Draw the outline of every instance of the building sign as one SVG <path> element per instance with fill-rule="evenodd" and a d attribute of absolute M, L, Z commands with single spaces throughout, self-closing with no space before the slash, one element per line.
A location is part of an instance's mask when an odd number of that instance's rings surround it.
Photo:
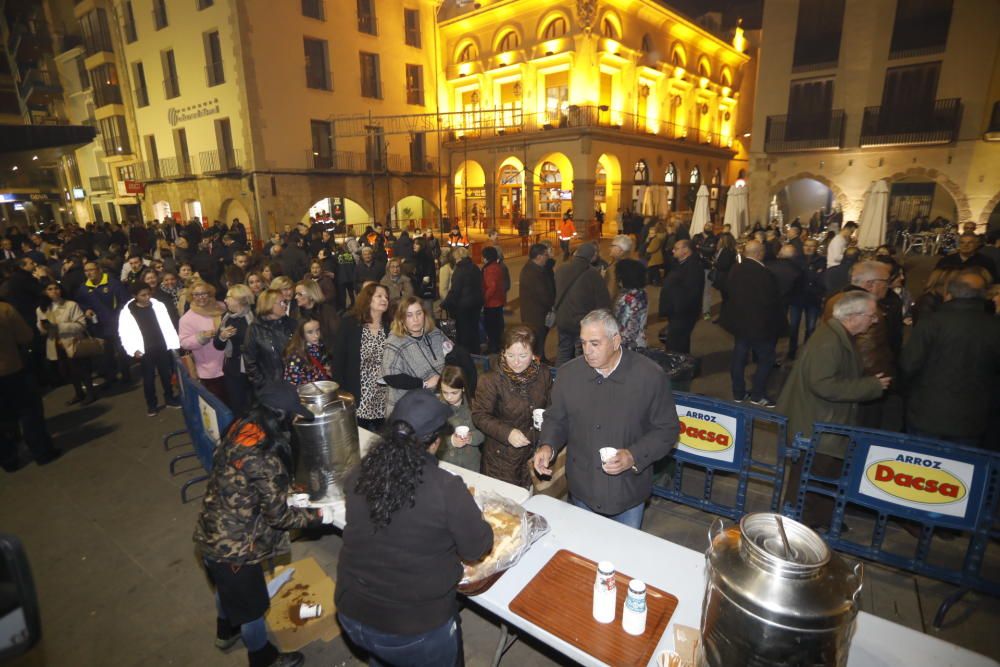
<path fill-rule="evenodd" d="M 168 121 L 171 126 L 175 126 L 180 123 L 220 113 L 220 107 L 218 99 L 214 99 L 184 107 L 173 107 L 169 108 L 167 113 Z"/>
<path fill-rule="evenodd" d="M 866 436 L 867 442 L 858 444 L 855 454 L 849 496 L 857 496 L 859 502 L 869 506 L 884 506 L 886 511 L 892 514 L 921 520 L 922 515 L 933 514 L 937 521 L 950 518 L 956 527 L 975 525 L 983 493 L 985 472 L 988 466 L 986 459 L 961 448 L 949 448 L 946 453 L 940 446 L 921 446 L 918 441 L 908 441 L 905 449 L 900 449 L 897 440 L 876 444 L 878 437 Z"/>
<path fill-rule="evenodd" d="M 78 187 L 74 187 L 72 190 L 73 199 L 80 200 L 85 199 L 85 189 Z"/>
<path fill-rule="evenodd" d="M 130 194 L 144 194 L 145 190 L 145 184 L 140 181 L 130 179 L 126 179 L 124 182 L 125 193 Z"/>
<path fill-rule="evenodd" d="M 738 470 L 740 466 L 743 444 L 743 417 L 735 411 L 708 410 L 684 405 L 683 399 L 675 396 L 677 412 L 681 427 L 676 452 L 678 458 L 719 468 Z"/>

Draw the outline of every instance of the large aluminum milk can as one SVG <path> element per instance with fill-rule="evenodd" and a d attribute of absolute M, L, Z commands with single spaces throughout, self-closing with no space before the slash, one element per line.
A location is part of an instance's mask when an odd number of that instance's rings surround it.
<path fill-rule="evenodd" d="M 301 385 L 298 389 L 299 399 L 315 416 L 313 421 L 296 421 L 294 425 L 296 441 L 295 483 L 309 493 L 310 501 L 334 500 L 343 498 L 342 480 L 345 474 L 360 461 L 360 455 L 355 402 L 350 393 L 338 392 L 338 384 L 330 381 L 319 381 Z"/>
<path fill-rule="evenodd" d="M 698 663 L 700 667 L 764 666 L 773 667 L 845 667 L 858 611 L 858 598 L 862 585 L 862 567 L 860 562 L 853 568 L 829 548 L 819 535 L 801 523 L 770 513 L 745 514 L 738 526 L 725 527 L 718 518 L 709 529 L 710 546 L 706 552 L 706 589 L 703 603 Z"/>

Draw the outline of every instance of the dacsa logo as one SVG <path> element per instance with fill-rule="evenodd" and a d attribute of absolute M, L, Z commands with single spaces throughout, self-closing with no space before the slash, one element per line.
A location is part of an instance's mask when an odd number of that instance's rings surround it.
<path fill-rule="evenodd" d="M 966 496 L 967 490 L 964 482 L 940 466 L 941 462 L 912 456 L 899 455 L 896 458 L 873 462 L 865 472 L 867 479 L 877 488 L 893 496 L 907 501 L 928 504 L 945 504 L 957 502 Z"/>
<path fill-rule="evenodd" d="M 716 416 L 688 410 L 685 415 L 679 417 L 680 423 L 680 443 L 692 449 L 709 452 L 719 452 L 724 451 L 732 447 L 734 438 L 732 433 L 716 421 Z"/>

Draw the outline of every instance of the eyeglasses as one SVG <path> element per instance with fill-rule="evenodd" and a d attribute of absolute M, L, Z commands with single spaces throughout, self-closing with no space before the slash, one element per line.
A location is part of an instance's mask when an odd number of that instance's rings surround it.
<path fill-rule="evenodd" d="M 206 297 L 210 296 L 210 293 L 206 292 L 196 292 L 192 293 L 192 296 L 197 297 Z"/>

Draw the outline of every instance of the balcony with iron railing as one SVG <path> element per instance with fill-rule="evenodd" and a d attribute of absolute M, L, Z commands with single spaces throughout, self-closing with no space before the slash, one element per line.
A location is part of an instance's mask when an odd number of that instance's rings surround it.
<path fill-rule="evenodd" d="M 415 164 L 410 155 L 394 154 L 384 154 L 379 156 L 362 152 L 337 151 L 327 154 L 323 154 L 313 151 L 309 151 L 306 160 L 307 169 L 316 169 L 360 173 L 378 172 L 411 173 L 425 174 L 430 173 L 436 173 L 438 169 L 438 161 L 436 157 L 424 156 Z"/>
<path fill-rule="evenodd" d="M 237 172 L 242 169 L 242 162 L 239 150 L 234 150 L 227 152 L 216 150 L 204 151 L 199 153 L 199 163 L 202 174 L 211 174 L 218 173 Z"/>
<path fill-rule="evenodd" d="M 961 119 L 962 107 L 961 98 L 951 98 L 936 101 L 924 109 L 916 108 L 896 108 L 884 106 L 865 107 L 860 138 L 860 146 L 881 146 L 927 144 L 944 144 L 953 142 L 957 137 Z"/>
<path fill-rule="evenodd" d="M 821 114 L 800 114 L 768 116 L 766 125 L 765 152 L 780 152 L 806 150 L 837 149 L 843 147 L 844 109 L 835 109 Z"/>
<path fill-rule="evenodd" d="M 655 137 L 671 142 L 731 150 L 733 143 L 732 135 L 650 118 L 642 115 L 613 111 L 608 106 L 580 105 L 570 105 L 563 110 L 540 113 L 523 111 L 518 109 L 499 109 L 441 113 L 439 117 L 441 127 L 447 130 L 446 140 L 450 142 L 494 138 L 519 133 L 560 132 L 577 133 L 581 131 L 602 130 L 646 137 Z"/>

